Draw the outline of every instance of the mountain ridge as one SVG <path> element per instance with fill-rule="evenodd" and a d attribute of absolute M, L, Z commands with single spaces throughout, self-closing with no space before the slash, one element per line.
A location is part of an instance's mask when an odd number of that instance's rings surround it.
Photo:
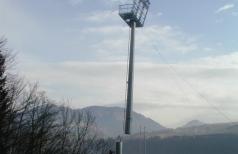
<path fill-rule="evenodd" d="M 115 137 L 123 134 L 124 116 L 124 109 L 120 107 L 113 107 L 95 106 L 92 106 L 80 109 L 80 110 L 84 112 L 87 111 L 91 112 L 96 119 L 95 120 L 97 127 L 99 131 L 105 133 L 102 135 L 109 137 Z M 132 134 L 138 133 L 141 131 L 140 128 L 146 126 L 146 130 L 149 132 L 163 130 L 168 129 L 155 121 L 139 113 L 135 112 L 133 112 L 132 130 Z"/>
<path fill-rule="evenodd" d="M 181 127 L 181 128 L 185 128 L 194 127 L 205 125 L 206 123 L 203 122 L 198 120 L 192 120 L 186 123 L 186 124 Z"/>

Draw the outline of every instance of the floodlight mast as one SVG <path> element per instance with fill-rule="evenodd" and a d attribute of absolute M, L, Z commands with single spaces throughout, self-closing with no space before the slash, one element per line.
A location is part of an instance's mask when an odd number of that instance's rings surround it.
<path fill-rule="evenodd" d="M 148 11 L 150 3 L 149 0 L 132 0 L 134 1 L 130 4 L 119 5 L 119 14 L 122 19 L 127 23 L 130 28 L 130 45 L 129 64 L 128 74 L 127 89 L 127 99 L 126 108 L 125 127 L 125 134 L 130 135 L 131 133 L 131 122 L 132 118 L 133 100 L 133 89 L 134 69 L 134 57 L 135 37 L 135 28 L 138 27 L 143 27 Z"/>

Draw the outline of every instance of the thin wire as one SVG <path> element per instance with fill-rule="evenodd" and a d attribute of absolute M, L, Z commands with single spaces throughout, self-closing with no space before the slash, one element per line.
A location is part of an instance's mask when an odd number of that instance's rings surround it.
<path fill-rule="evenodd" d="M 155 51 L 157 52 L 155 53 L 158 53 L 161 58 L 168 66 L 171 71 L 175 73 L 174 74 L 178 76 L 181 80 L 182 81 L 190 87 L 190 90 L 191 88 L 193 92 L 198 96 L 205 102 L 208 104 L 215 110 L 220 114 L 228 121 L 231 123 L 233 123 L 233 121 L 219 108 L 215 105 L 208 101 L 207 98 L 204 97 L 194 86 L 183 77 L 180 75 L 179 74 L 175 68 L 170 64 L 168 62 L 165 57 L 161 54 L 156 46 L 153 46 Z"/>
<path fill-rule="evenodd" d="M 171 80 L 173 83 L 174 81 L 174 84 L 178 85 L 175 87 L 179 89 L 178 90 L 182 95 L 185 99 L 184 102 L 187 102 L 185 103 L 189 104 L 188 100 L 190 99 L 187 94 L 187 92 L 185 92 L 185 91 L 182 87 L 182 85 L 178 82 L 179 81 L 171 78 L 168 79 Z"/>

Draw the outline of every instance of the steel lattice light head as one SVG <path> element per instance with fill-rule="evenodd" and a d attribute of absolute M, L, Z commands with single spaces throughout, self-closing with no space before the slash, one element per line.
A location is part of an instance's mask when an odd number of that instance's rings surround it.
<path fill-rule="evenodd" d="M 132 3 L 121 5 L 119 7 L 119 14 L 124 21 L 130 26 L 131 26 L 131 22 L 135 22 L 136 23 L 136 27 L 143 27 L 144 25 L 145 20 L 147 15 L 150 3 L 149 0 L 134 0 L 130 2 Z"/>

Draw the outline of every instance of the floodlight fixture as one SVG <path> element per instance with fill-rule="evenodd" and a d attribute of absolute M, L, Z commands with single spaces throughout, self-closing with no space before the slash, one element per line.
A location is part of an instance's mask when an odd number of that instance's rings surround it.
<path fill-rule="evenodd" d="M 143 27 L 145 22 L 146 17 L 149 9 L 150 4 L 149 0 L 132 0 L 134 1 L 130 1 L 130 3 L 121 5 L 119 7 L 119 14 L 122 19 L 131 27 L 132 26 L 132 22 L 134 22 L 136 23 L 136 27 Z"/>

